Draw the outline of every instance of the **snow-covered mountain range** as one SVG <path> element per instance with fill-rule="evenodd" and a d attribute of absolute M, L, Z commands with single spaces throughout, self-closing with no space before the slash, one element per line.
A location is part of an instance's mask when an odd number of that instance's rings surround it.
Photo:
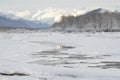
<path fill-rule="evenodd" d="M 7 11 L 0 11 L 0 27 L 24 27 L 35 28 L 48 27 L 54 23 L 56 22 L 60 22 L 62 18 L 62 16 L 68 16 L 70 15 L 76 17 L 80 15 L 86 14 L 87 16 L 87 14 L 102 13 L 108 12 L 111 13 L 111 11 L 106 9 L 99 8 L 92 11 L 86 10 L 88 9 L 80 10 L 76 9 L 70 10 L 61 9 L 47 8 L 48 9 L 34 11 L 32 12 L 27 10 L 21 11 L 11 11 L 13 10 Z M 116 13 L 119 13 L 117 10 Z"/>
<path fill-rule="evenodd" d="M 11 11 L 0 11 L 0 27 L 24 27 L 35 28 L 48 27 L 54 23 L 55 22 L 56 22 L 60 21 L 62 16 L 64 15 L 65 16 L 72 15 L 76 16 L 84 13 L 86 11 L 84 10 L 76 10 L 78 9 L 68 10 L 58 9 L 50 8 L 46 8 L 48 9 L 34 11 L 32 12 L 27 10 L 21 11 L 15 11 L 9 10 Z"/>
<path fill-rule="evenodd" d="M 46 28 L 44 27 L 49 27 L 50 25 L 46 23 L 41 23 L 43 22 L 37 21 L 28 20 L 15 16 L 14 14 L 10 14 L 6 13 L 8 14 L 0 13 L 0 27 L 20 27 L 25 28 L 23 27 L 32 28 L 44 28 L 42 27 Z"/>
<path fill-rule="evenodd" d="M 52 24 L 57 21 L 60 21 L 61 17 L 61 16 L 65 15 L 64 16 L 72 15 L 76 16 L 82 14 L 84 14 L 87 10 L 88 9 L 83 10 L 75 9 L 70 10 L 72 9 L 59 9 L 51 8 L 47 8 L 45 9 L 41 9 L 33 11 L 26 10 L 20 11 L 11 11 L 13 10 L 7 11 L 0 11 L 0 15 L 4 16 L 3 15 L 3 14 L 7 16 L 6 17 L 13 19 L 17 19 L 20 18 L 29 20 L 34 21 L 39 21 L 43 23 L 47 23 L 51 25 Z"/>

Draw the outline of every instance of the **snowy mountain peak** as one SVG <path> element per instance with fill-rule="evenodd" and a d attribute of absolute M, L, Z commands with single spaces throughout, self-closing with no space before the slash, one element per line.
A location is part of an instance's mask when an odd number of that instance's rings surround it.
<path fill-rule="evenodd" d="M 111 13 L 112 11 L 106 9 L 100 8 L 93 10 L 87 13 Z"/>
<path fill-rule="evenodd" d="M 15 15 L 15 14 L 8 12 L 6 12 L 0 11 L 0 16 L 14 20 L 21 18 L 20 17 Z"/>

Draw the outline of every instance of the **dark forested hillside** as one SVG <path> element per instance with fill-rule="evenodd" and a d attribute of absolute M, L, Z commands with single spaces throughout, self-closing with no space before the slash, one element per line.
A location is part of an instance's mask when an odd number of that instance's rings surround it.
<path fill-rule="evenodd" d="M 120 31 L 120 13 L 116 12 L 111 12 L 111 11 L 99 8 L 99 9 L 94 10 L 87 13 L 86 14 L 75 17 L 73 16 L 66 16 L 68 17 L 63 16 L 60 22 L 57 22 L 53 24 L 51 28 L 54 30 L 63 31 Z"/>

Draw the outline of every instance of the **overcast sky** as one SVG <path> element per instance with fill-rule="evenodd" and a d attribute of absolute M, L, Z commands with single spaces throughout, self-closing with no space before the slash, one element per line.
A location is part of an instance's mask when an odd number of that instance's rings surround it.
<path fill-rule="evenodd" d="M 47 8 L 49 7 L 63 9 L 85 9 L 87 8 L 92 9 L 101 7 L 102 8 L 110 9 L 114 10 L 115 9 L 119 9 L 120 11 L 120 0 L 0 0 L 0 10 L 34 10 Z"/>

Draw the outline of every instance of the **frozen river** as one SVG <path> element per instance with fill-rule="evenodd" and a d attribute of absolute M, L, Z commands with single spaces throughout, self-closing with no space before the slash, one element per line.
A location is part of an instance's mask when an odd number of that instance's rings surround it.
<path fill-rule="evenodd" d="M 0 36 L 0 80 L 119 80 L 120 78 L 120 33 L 71 33 L 49 32 L 19 33 L 2 33 L 1 31 Z"/>

